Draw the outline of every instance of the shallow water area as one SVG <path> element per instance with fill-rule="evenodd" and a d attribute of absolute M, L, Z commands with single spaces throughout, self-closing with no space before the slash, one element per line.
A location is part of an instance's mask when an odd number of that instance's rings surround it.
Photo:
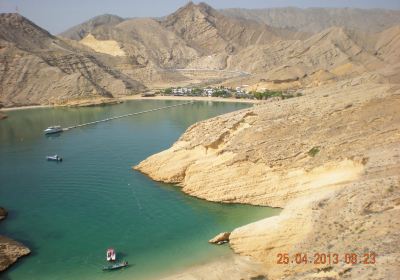
<path fill-rule="evenodd" d="M 221 231 L 229 231 L 238 226 L 278 213 L 277 209 L 239 205 L 227 205 L 207 202 L 185 195 L 175 186 L 155 182 L 131 168 L 146 157 L 170 147 L 191 124 L 204 119 L 252 106 L 244 103 L 200 102 L 115 120 L 75 129 L 51 136 L 43 136 L 43 129 L 58 124 L 64 127 L 180 103 L 181 101 L 136 100 L 110 106 L 85 108 L 42 108 L 7 112 L 9 118 L 0 122 L 0 204 L 10 211 L 9 217 L 0 224 L 0 233 L 25 243 L 33 252 L 0 276 L 0 278 L 15 280 L 24 279 L 148 279 L 232 253 L 227 246 L 211 246 L 206 241 Z M 110 247 L 116 248 L 118 259 L 128 261 L 130 266 L 119 271 L 103 272 L 106 250 Z M 63 162 L 47 162 L 45 156 L 58 154 L 64 158 Z"/>

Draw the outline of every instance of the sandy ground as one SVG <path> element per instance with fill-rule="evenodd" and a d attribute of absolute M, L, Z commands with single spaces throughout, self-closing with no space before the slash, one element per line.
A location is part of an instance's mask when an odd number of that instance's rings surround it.
<path fill-rule="evenodd" d="M 228 279 L 232 280 L 255 279 L 264 279 L 265 272 L 261 264 L 256 263 L 247 257 L 234 255 L 214 260 L 211 262 L 190 267 L 182 271 L 161 279 L 162 280 L 224 280 Z"/>

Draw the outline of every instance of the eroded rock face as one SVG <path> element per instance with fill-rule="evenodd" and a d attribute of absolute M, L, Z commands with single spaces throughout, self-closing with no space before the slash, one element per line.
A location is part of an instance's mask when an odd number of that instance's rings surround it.
<path fill-rule="evenodd" d="M 213 201 L 284 207 L 282 214 L 234 230 L 229 237 L 230 245 L 236 253 L 249 256 L 265 265 L 269 279 L 289 278 L 298 279 L 327 276 L 338 278 L 349 274 L 353 280 L 378 277 L 389 279 L 399 275 L 400 271 L 395 265 L 400 255 L 397 249 L 400 244 L 400 224 L 397 218 L 400 214 L 400 117 L 397 112 L 400 107 L 399 88 L 395 86 L 369 83 L 360 83 L 354 79 L 306 91 L 303 97 L 274 102 L 221 116 L 195 124 L 189 128 L 171 148 L 150 157 L 134 167 L 156 180 L 179 184 L 187 194 Z M 341 259 L 340 264 L 277 265 L 277 253 L 293 255 L 297 252 L 303 252 L 313 259 L 315 253 L 337 253 Z M 343 260 L 346 253 L 362 254 L 377 253 L 379 265 L 347 265 Z"/>
<path fill-rule="evenodd" d="M 29 248 L 28 248 L 22 244 L 7 237 L 0 235 L 0 272 L 6 269 L 20 258 L 24 256 L 29 254 L 30 252 Z M 6 219 L 7 215 L 7 211 L 4 207 L 0 207 L 0 220 Z"/>

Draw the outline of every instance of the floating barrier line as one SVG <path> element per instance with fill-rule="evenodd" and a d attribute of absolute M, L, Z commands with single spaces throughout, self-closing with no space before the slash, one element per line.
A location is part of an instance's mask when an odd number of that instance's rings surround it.
<path fill-rule="evenodd" d="M 161 107 L 153 109 L 143 111 L 134 113 L 131 113 L 119 116 L 113 117 L 95 121 L 90 122 L 72 126 L 65 128 L 63 128 L 63 131 L 66 131 L 75 128 L 86 126 L 99 123 L 105 122 L 109 121 L 126 117 L 138 115 L 151 112 L 157 111 L 170 108 L 175 107 L 181 106 L 194 103 L 194 101 L 189 101 L 191 102 L 187 102 L 173 105 Z"/>

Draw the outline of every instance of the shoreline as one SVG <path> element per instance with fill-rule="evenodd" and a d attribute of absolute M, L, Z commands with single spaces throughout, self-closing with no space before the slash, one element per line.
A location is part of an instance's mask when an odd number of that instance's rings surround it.
<path fill-rule="evenodd" d="M 1 112 L 13 111 L 24 110 L 32 109 L 45 108 L 55 107 L 57 106 L 49 105 L 28 105 L 28 106 L 10 107 L 1 108 L 0 111 Z"/>
<path fill-rule="evenodd" d="M 162 96 L 144 97 L 140 95 L 136 95 L 134 96 L 129 96 L 120 98 L 123 100 L 182 100 L 193 101 L 191 100 L 198 101 L 202 101 L 223 102 L 244 103 L 250 103 L 257 104 L 262 102 L 260 100 L 244 99 L 229 98 L 213 97 L 208 97 L 186 96 Z"/>
<path fill-rule="evenodd" d="M 221 102 L 242 103 L 246 103 L 259 104 L 263 102 L 259 100 L 243 99 L 228 98 L 212 97 L 197 97 L 175 96 L 164 96 L 144 97 L 140 95 L 135 95 L 133 96 L 126 96 L 118 98 L 114 98 L 106 101 L 107 102 L 99 102 L 99 99 L 85 100 L 80 103 L 74 103 L 62 105 L 30 105 L 24 106 L 10 107 L 0 108 L 0 112 L 34 109 L 43 108 L 68 107 L 74 108 L 81 107 L 92 107 L 99 106 L 112 105 L 127 101 L 136 100 L 173 100 L 196 101 L 202 101 Z"/>

